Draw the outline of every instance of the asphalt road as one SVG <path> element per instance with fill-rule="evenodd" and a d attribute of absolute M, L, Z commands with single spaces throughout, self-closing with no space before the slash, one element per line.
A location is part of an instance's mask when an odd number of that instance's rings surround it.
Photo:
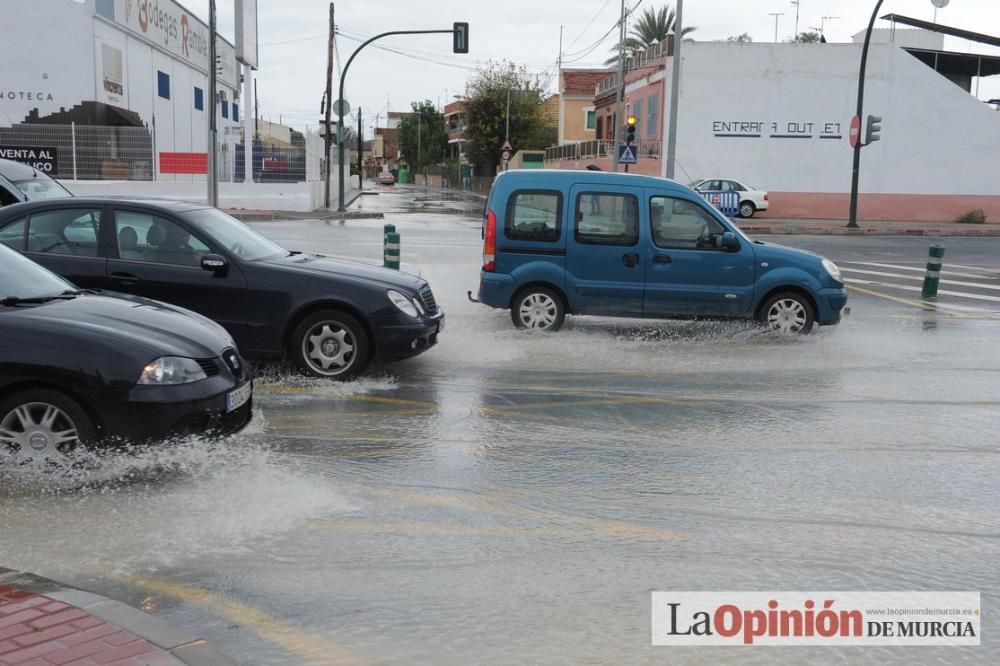
<path fill-rule="evenodd" d="M 815 250 L 838 262 L 850 281 L 852 314 L 840 325 L 800 338 L 779 338 L 748 325 L 572 318 L 558 335 L 534 335 L 514 330 L 507 314 L 465 300 L 478 281 L 481 202 L 397 187 L 363 200 L 364 207 L 386 211 L 386 220 L 266 222 L 254 226 L 287 247 L 380 262 L 382 222 L 393 222 L 402 235 L 403 268 L 427 276 L 449 319 L 438 348 L 346 385 L 305 380 L 277 367 L 260 368 L 256 419 L 249 433 L 215 446 L 196 442 L 118 458 L 80 478 L 60 480 L 26 473 L 0 475 L 0 564 L 61 579 L 120 598 L 203 635 L 243 664 L 950 663 L 995 664 L 1000 658 L 996 613 L 986 613 L 980 648 L 667 649 L 650 647 L 650 590 L 979 590 L 986 610 L 1000 603 L 1000 459 L 997 448 L 1000 419 L 1000 238 L 947 238 L 943 293 L 934 304 L 919 299 L 920 273 L 932 238 L 798 237 L 766 239 Z"/>

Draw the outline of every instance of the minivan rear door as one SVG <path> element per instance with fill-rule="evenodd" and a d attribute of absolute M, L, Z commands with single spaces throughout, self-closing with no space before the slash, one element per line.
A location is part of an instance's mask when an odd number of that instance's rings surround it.
<path fill-rule="evenodd" d="M 649 212 L 651 240 L 647 248 L 649 258 L 644 258 L 646 283 L 644 314 L 650 316 L 686 315 L 735 316 L 748 314 L 751 306 L 755 279 L 755 254 L 752 246 L 741 238 L 737 249 L 722 248 L 722 234 L 728 231 L 713 213 L 701 202 L 671 194 L 647 190 L 646 208 Z"/>
<path fill-rule="evenodd" d="M 645 280 L 640 239 L 640 231 L 646 216 L 640 205 L 640 189 L 590 183 L 572 186 L 568 203 L 571 223 L 567 240 L 566 278 L 568 295 L 574 312 L 626 316 L 641 316 Z"/>

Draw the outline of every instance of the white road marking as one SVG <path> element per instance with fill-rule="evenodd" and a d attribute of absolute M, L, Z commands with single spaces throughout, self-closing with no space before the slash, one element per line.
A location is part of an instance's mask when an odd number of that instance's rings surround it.
<path fill-rule="evenodd" d="M 883 272 L 841 267 L 843 272 L 896 278 L 921 281 L 924 277 L 921 275 L 906 275 Z M 1000 291 L 1000 285 L 989 285 L 981 283 L 958 281 L 947 279 L 941 279 L 940 284 L 945 284 L 983 289 Z"/>
<path fill-rule="evenodd" d="M 926 266 L 914 267 L 872 262 L 837 262 L 839 266 L 850 265 L 867 266 L 879 268 L 885 268 L 903 271 L 909 271 L 922 274 L 926 271 Z M 951 276 L 958 277 L 964 277 L 981 279 L 990 276 L 978 273 L 964 273 L 951 271 L 950 268 L 957 268 L 972 269 L 975 267 L 950 264 L 946 262 L 943 267 L 945 273 Z M 990 271 L 995 273 L 996 277 L 1000 277 L 1000 267 L 993 269 L 980 268 L 975 270 Z"/>
<path fill-rule="evenodd" d="M 903 285 L 873 280 L 844 278 L 846 283 L 880 286 L 886 288 L 917 292 L 921 292 L 923 288 L 913 286 Z M 938 294 L 970 299 L 980 300 L 1000 303 L 1000 297 L 959 292 L 939 289 Z"/>

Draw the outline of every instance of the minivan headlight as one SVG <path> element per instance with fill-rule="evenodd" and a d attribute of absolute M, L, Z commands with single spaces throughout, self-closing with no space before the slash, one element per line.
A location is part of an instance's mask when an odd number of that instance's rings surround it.
<path fill-rule="evenodd" d="M 419 316 L 418 311 L 414 304 L 405 296 L 399 292 L 394 290 L 388 290 L 387 295 L 389 299 L 400 311 L 409 316 L 415 318 Z"/>
<path fill-rule="evenodd" d="M 206 379 L 207 375 L 195 360 L 181 357 L 161 357 L 146 365 L 141 374 L 137 383 L 141 385 L 175 385 L 195 382 Z"/>
<path fill-rule="evenodd" d="M 822 261 L 822 265 L 832 278 L 839 282 L 843 282 L 842 276 L 839 267 L 833 262 L 829 260 L 824 258 Z"/>

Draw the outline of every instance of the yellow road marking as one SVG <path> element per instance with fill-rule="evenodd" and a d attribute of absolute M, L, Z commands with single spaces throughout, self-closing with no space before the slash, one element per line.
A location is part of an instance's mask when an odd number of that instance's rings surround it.
<path fill-rule="evenodd" d="M 852 285 L 847 285 L 847 289 L 868 295 L 906 305 L 918 307 L 925 310 L 945 313 L 951 316 L 962 318 L 969 318 L 968 314 L 946 308 L 935 303 L 930 303 L 897 297 L 877 291 L 859 287 Z"/>
<path fill-rule="evenodd" d="M 360 660 L 344 649 L 319 636 L 302 631 L 279 618 L 269 615 L 258 609 L 217 595 L 208 591 L 191 585 L 178 583 L 163 578 L 146 575 L 133 575 L 118 578 L 121 582 L 193 605 L 199 606 L 248 628 L 263 638 L 317 666 L 338 666 L 360 664 Z"/>

